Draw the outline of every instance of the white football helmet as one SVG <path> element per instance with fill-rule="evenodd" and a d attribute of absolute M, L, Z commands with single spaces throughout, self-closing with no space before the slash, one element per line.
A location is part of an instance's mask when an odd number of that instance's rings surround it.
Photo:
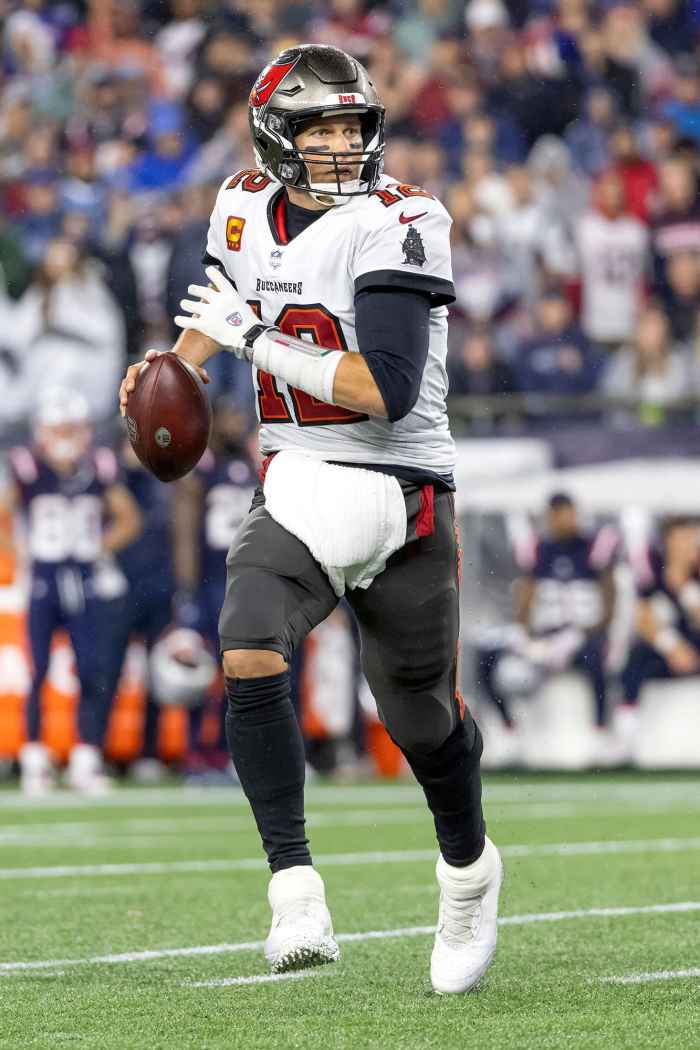
<path fill-rule="evenodd" d="M 39 397 L 37 406 L 33 416 L 33 432 L 35 440 L 48 460 L 59 462 L 77 462 L 85 453 L 89 447 L 92 435 L 88 403 L 82 394 L 73 390 L 58 387 L 48 389 Z"/>
<path fill-rule="evenodd" d="M 201 704 L 208 689 L 214 684 L 218 671 L 217 662 L 207 647 L 203 637 L 195 630 L 183 627 L 175 627 L 170 629 L 157 641 L 152 650 L 149 665 L 151 695 L 156 702 L 162 705 L 172 705 L 193 708 Z"/>

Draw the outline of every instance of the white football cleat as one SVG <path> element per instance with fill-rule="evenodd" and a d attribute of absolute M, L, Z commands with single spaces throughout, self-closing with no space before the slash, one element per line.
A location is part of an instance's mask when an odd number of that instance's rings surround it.
<path fill-rule="evenodd" d="M 112 790 L 113 782 L 104 772 L 103 767 L 102 756 L 98 748 L 85 744 L 78 744 L 73 747 L 70 753 L 66 781 L 69 787 L 81 793 L 94 797 L 99 797 L 107 794 Z"/>
<path fill-rule="evenodd" d="M 503 877 L 503 867 L 498 850 L 487 836 L 483 854 L 472 864 L 463 868 L 451 866 L 440 856 L 435 870 L 440 888 L 440 899 L 438 923 L 431 960 L 431 980 L 433 988 L 437 993 L 462 993 L 470 990 L 479 982 L 491 963 L 496 948 L 498 896 Z"/>
<path fill-rule="evenodd" d="M 19 757 L 20 765 L 20 783 L 23 794 L 28 797 L 39 798 L 50 794 L 54 789 L 55 785 L 53 765 L 49 751 L 43 744 L 35 742 L 29 742 L 24 744 L 20 751 Z"/>
<path fill-rule="evenodd" d="M 333 962 L 339 958 L 339 946 L 334 938 L 330 914 L 326 905 L 324 884 L 320 875 L 309 865 L 299 865 L 277 872 L 272 876 L 268 890 L 268 900 L 273 912 L 270 932 L 265 944 L 265 955 L 274 973 L 280 973 Z"/>

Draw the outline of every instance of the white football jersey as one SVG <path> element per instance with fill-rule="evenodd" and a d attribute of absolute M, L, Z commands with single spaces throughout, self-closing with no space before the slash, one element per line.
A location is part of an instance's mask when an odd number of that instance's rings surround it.
<path fill-rule="evenodd" d="M 330 209 L 289 242 L 284 228 L 283 187 L 258 171 L 243 171 L 223 182 L 211 218 L 207 246 L 208 261 L 220 263 L 239 291 L 265 323 L 278 325 L 283 332 L 330 348 L 358 352 L 354 304 L 355 293 L 369 287 L 399 287 L 427 291 L 431 296 L 429 351 L 416 404 L 407 416 L 393 423 L 322 402 L 253 367 L 262 450 L 265 454 L 285 449 L 300 449 L 329 461 L 412 467 L 445 475 L 452 472 L 456 456 L 446 413 L 447 304 L 454 298 L 449 239 L 451 219 L 440 202 L 422 190 L 383 176 L 374 192 Z"/>
<path fill-rule="evenodd" d="M 621 342 L 632 337 L 643 295 L 648 246 L 648 234 L 644 226 L 634 216 L 624 215 L 612 220 L 591 210 L 581 220 L 576 234 L 582 278 L 582 325 L 586 335 L 595 340 Z"/>

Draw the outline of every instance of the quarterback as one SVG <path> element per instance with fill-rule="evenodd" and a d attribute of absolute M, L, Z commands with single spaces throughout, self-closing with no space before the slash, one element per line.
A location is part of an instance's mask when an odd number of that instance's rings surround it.
<path fill-rule="evenodd" d="M 382 719 L 422 787 L 436 826 L 440 907 L 431 964 L 432 987 L 440 993 L 468 991 L 490 965 L 496 943 L 496 914 L 503 869 L 498 851 L 485 834 L 481 802 L 481 736 L 458 691 L 459 552 L 454 523 L 454 449 L 445 409 L 448 304 L 453 300 L 448 213 L 431 194 L 383 174 L 384 110 L 366 70 L 350 56 L 333 47 L 309 44 L 284 51 L 262 72 L 250 94 L 250 124 L 258 167 L 225 179 L 213 210 L 204 261 L 209 286 L 191 285 L 176 322 L 184 331 L 173 348 L 206 378 L 205 360 L 223 349 L 251 362 L 265 466 L 253 504 L 228 553 L 226 592 L 218 626 L 228 702 L 227 735 L 231 755 L 255 818 L 272 873 L 268 894 L 273 920 L 264 951 L 275 973 L 333 961 L 339 956 L 321 877 L 313 867 L 304 821 L 304 748 L 290 699 L 289 662 L 298 643 L 346 597 L 360 625 L 363 667 Z M 130 367 L 119 391 L 122 413 L 145 362 Z"/>

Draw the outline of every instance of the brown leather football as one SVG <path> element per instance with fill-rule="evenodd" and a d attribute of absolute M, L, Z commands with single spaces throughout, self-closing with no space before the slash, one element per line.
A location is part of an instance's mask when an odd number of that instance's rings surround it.
<path fill-rule="evenodd" d="M 173 352 L 165 352 L 147 364 L 138 375 L 135 388 L 129 395 L 126 414 L 127 429 L 132 447 L 142 464 L 160 480 L 166 482 L 177 480 L 192 470 L 201 457 L 208 443 L 211 424 L 211 410 L 209 400 L 195 371 Z"/>

